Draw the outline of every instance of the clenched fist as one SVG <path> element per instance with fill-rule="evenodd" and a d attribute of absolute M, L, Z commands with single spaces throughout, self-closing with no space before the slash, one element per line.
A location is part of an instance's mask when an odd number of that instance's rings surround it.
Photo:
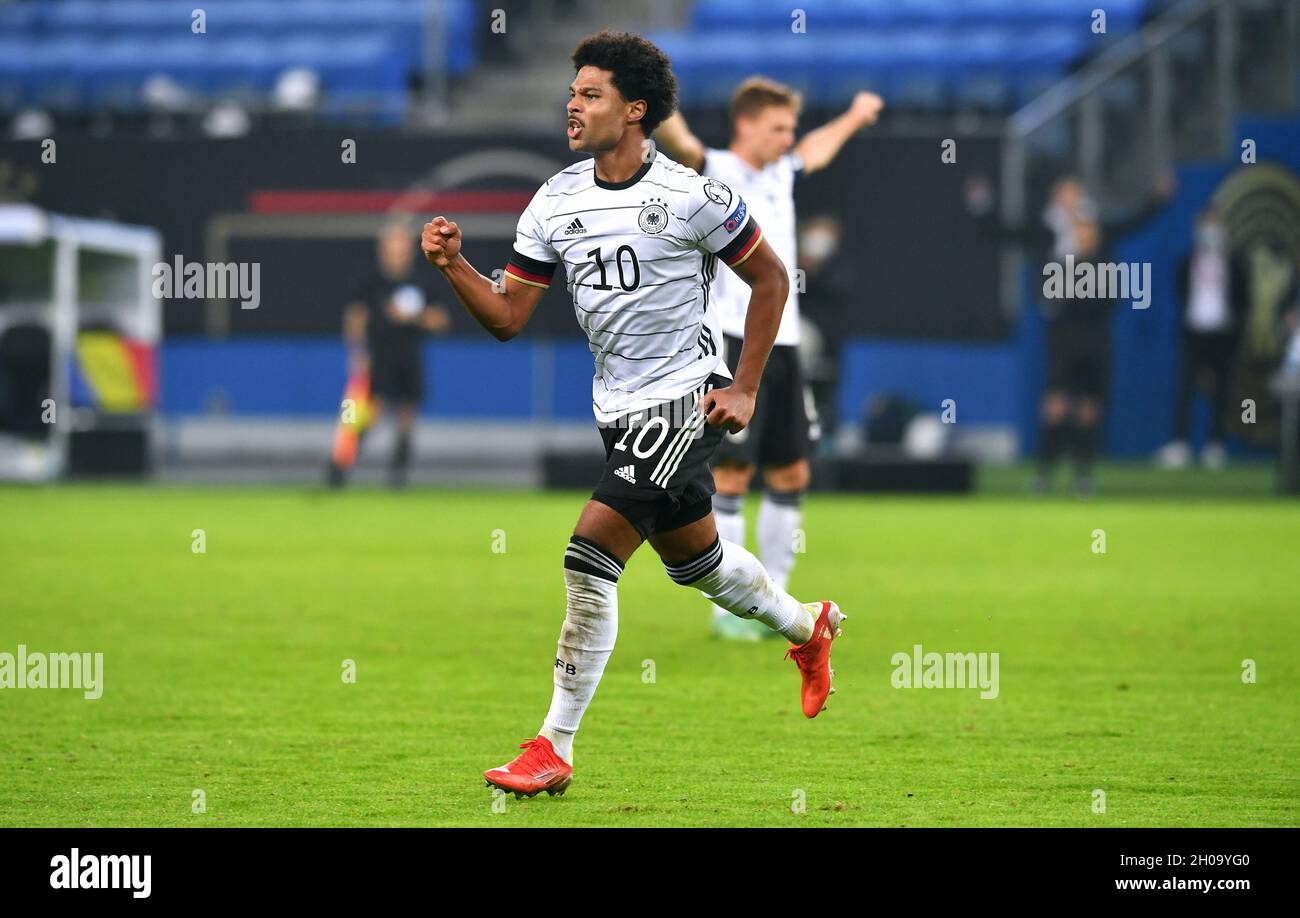
<path fill-rule="evenodd" d="M 856 94 L 851 105 L 851 109 L 861 127 L 866 127 L 875 124 L 884 105 L 884 101 L 878 94 L 863 91 Z"/>
<path fill-rule="evenodd" d="M 700 407 L 701 413 L 705 414 L 707 423 L 713 426 L 721 426 L 733 433 L 744 429 L 752 418 L 755 406 L 755 396 L 734 386 L 711 390 L 702 400 Z"/>
<path fill-rule="evenodd" d="M 456 223 L 448 221 L 442 216 L 438 216 L 424 226 L 421 239 L 421 248 L 427 260 L 436 267 L 445 268 L 461 251 L 461 234 Z"/>

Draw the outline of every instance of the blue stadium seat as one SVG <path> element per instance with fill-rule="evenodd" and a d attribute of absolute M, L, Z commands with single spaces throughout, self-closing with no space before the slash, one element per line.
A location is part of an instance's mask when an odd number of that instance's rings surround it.
<path fill-rule="evenodd" d="M 32 32 L 36 27 L 38 20 L 39 8 L 34 4 L 26 3 L 20 4 L 14 3 L 0 4 L 0 36 L 10 37 Z"/>
<path fill-rule="evenodd" d="M 434 8 L 422 0 L 216 0 L 206 5 L 206 35 L 191 34 L 193 0 L 21 0 L 0 5 L 0 106 L 11 107 L 22 99 L 54 104 L 131 106 L 131 96 L 152 73 L 165 72 L 196 93 L 211 97 L 233 92 L 267 92 L 285 67 L 308 66 L 317 71 L 341 113 L 374 98 L 384 119 L 404 107 L 409 84 L 424 70 L 426 53 L 453 78 L 475 67 L 483 19 L 478 0 L 443 0 Z M 738 81 L 759 71 L 792 84 L 813 104 L 840 104 L 861 88 L 877 89 L 895 106 L 921 108 L 964 106 L 1003 109 L 1033 97 L 1110 39 L 1138 28 L 1153 0 L 1106 0 L 1107 36 L 1093 36 L 1090 26 L 1098 0 L 801 0 L 793 5 L 757 4 L 750 0 L 697 0 L 685 31 L 652 36 L 674 59 L 684 104 L 726 103 Z M 446 29 L 442 46 L 425 49 L 426 18 L 432 8 L 442 13 Z M 803 10 L 806 34 L 792 32 L 794 9 Z"/>
<path fill-rule="evenodd" d="M 1002 28 L 982 27 L 961 31 L 959 52 L 954 63 L 954 86 L 953 101 L 958 108 L 1005 109 L 1014 98 L 1014 84 L 1012 70 L 1008 63 L 1016 39 L 1010 31 Z"/>
<path fill-rule="evenodd" d="M 701 0 L 693 7 L 687 31 L 653 36 L 675 60 L 684 103 L 723 102 L 740 79 L 757 70 L 793 85 L 813 104 L 839 104 L 865 85 L 887 95 L 891 105 L 912 108 L 980 107 L 1001 110 L 1032 98 L 1110 40 L 1139 26 L 1150 0 L 1117 0 L 1106 3 L 1107 35 L 1094 35 L 1091 29 L 1096 0 L 802 0 L 793 6 L 753 4 L 748 0 Z M 793 9 L 805 11 L 806 35 L 791 32 Z M 815 53 L 807 49 L 811 36 L 815 36 Z"/>
<path fill-rule="evenodd" d="M 437 8 L 445 17 L 445 42 L 425 52 L 425 26 L 430 8 L 424 0 L 218 0 L 204 5 L 188 0 L 20 0 L 0 4 L 0 106 L 9 111 L 21 104 L 47 104 L 63 109 L 104 106 L 119 109 L 139 106 L 141 85 L 153 74 L 165 73 L 196 94 L 215 97 L 235 92 L 266 93 L 287 66 L 310 66 L 320 74 L 327 93 L 340 99 L 339 110 L 352 108 L 366 100 L 387 120 L 405 110 L 408 86 L 426 66 L 426 52 L 452 76 L 460 76 L 477 66 L 480 17 L 476 0 L 442 0 Z M 205 33 L 192 33 L 193 9 L 206 10 Z"/>

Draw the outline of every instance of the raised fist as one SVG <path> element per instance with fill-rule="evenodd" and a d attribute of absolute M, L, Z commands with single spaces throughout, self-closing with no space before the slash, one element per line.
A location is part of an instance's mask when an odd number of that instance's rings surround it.
<path fill-rule="evenodd" d="M 445 268 L 461 251 L 461 234 L 456 223 L 448 221 L 442 216 L 438 216 L 424 226 L 421 239 L 421 248 L 429 262 L 439 268 Z"/>

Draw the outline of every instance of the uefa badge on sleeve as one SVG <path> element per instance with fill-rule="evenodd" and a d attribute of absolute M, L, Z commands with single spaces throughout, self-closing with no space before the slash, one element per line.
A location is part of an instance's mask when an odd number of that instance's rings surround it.
<path fill-rule="evenodd" d="M 722 207 L 730 206 L 733 194 L 729 186 L 719 181 L 710 178 L 704 185 L 704 191 L 707 197 L 714 203 Z"/>

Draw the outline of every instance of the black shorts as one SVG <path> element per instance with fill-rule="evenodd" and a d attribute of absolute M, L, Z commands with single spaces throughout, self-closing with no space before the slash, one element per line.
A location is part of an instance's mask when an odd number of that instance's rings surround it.
<path fill-rule="evenodd" d="M 1109 387 L 1110 363 L 1110 337 L 1108 327 L 1078 326 L 1052 322 L 1047 328 L 1047 378 L 1046 391 L 1064 393 L 1070 396 L 1091 398 L 1104 403 Z"/>
<path fill-rule="evenodd" d="M 797 346 L 779 345 L 773 347 L 761 379 L 753 417 L 745 429 L 726 435 L 715 456 L 715 462 L 726 461 L 763 467 L 788 465 L 809 457 L 812 443 L 816 437 L 815 416 L 811 394 L 802 375 Z M 726 361 L 734 375 L 740 354 L 742 339 L 724 335 Z"/>
<path fill-rule="evenodd" d="M 1201 332 L 1185 331 L 1183 339 L 1184 351 L 1184 365 L 1187 371 L 1197 376 L 1207 373 L 1226 374 L 1232 366 L 1234 353 L 1237 343 L 1237 337 L 1232 332 Z"/>
<path fill-rule="evenodd" d="M 400 403 L 419 403 L 423 400 L 424 388 L 423 362 L 418 349 L 395 348 L 390 350 L 375 350 L 371 352 L 371 386 L 373 394 L 382 399 Z"/>
<path fill-rule="evenodd" d="M 707 424 L 695 407 L 709 390 L 727 386 L 731 381 L 714 373 L 705 383 L 679 401 L 632 413 L 611 424 L 600 425 L 607 461 L 604 473 L 591 497 L 622 514 L 645 539 L 657 532 L 667 532 L 697 521 L 710 513 L 715 486 L 708 463 L 723 436 L 725 429 Z"/>

